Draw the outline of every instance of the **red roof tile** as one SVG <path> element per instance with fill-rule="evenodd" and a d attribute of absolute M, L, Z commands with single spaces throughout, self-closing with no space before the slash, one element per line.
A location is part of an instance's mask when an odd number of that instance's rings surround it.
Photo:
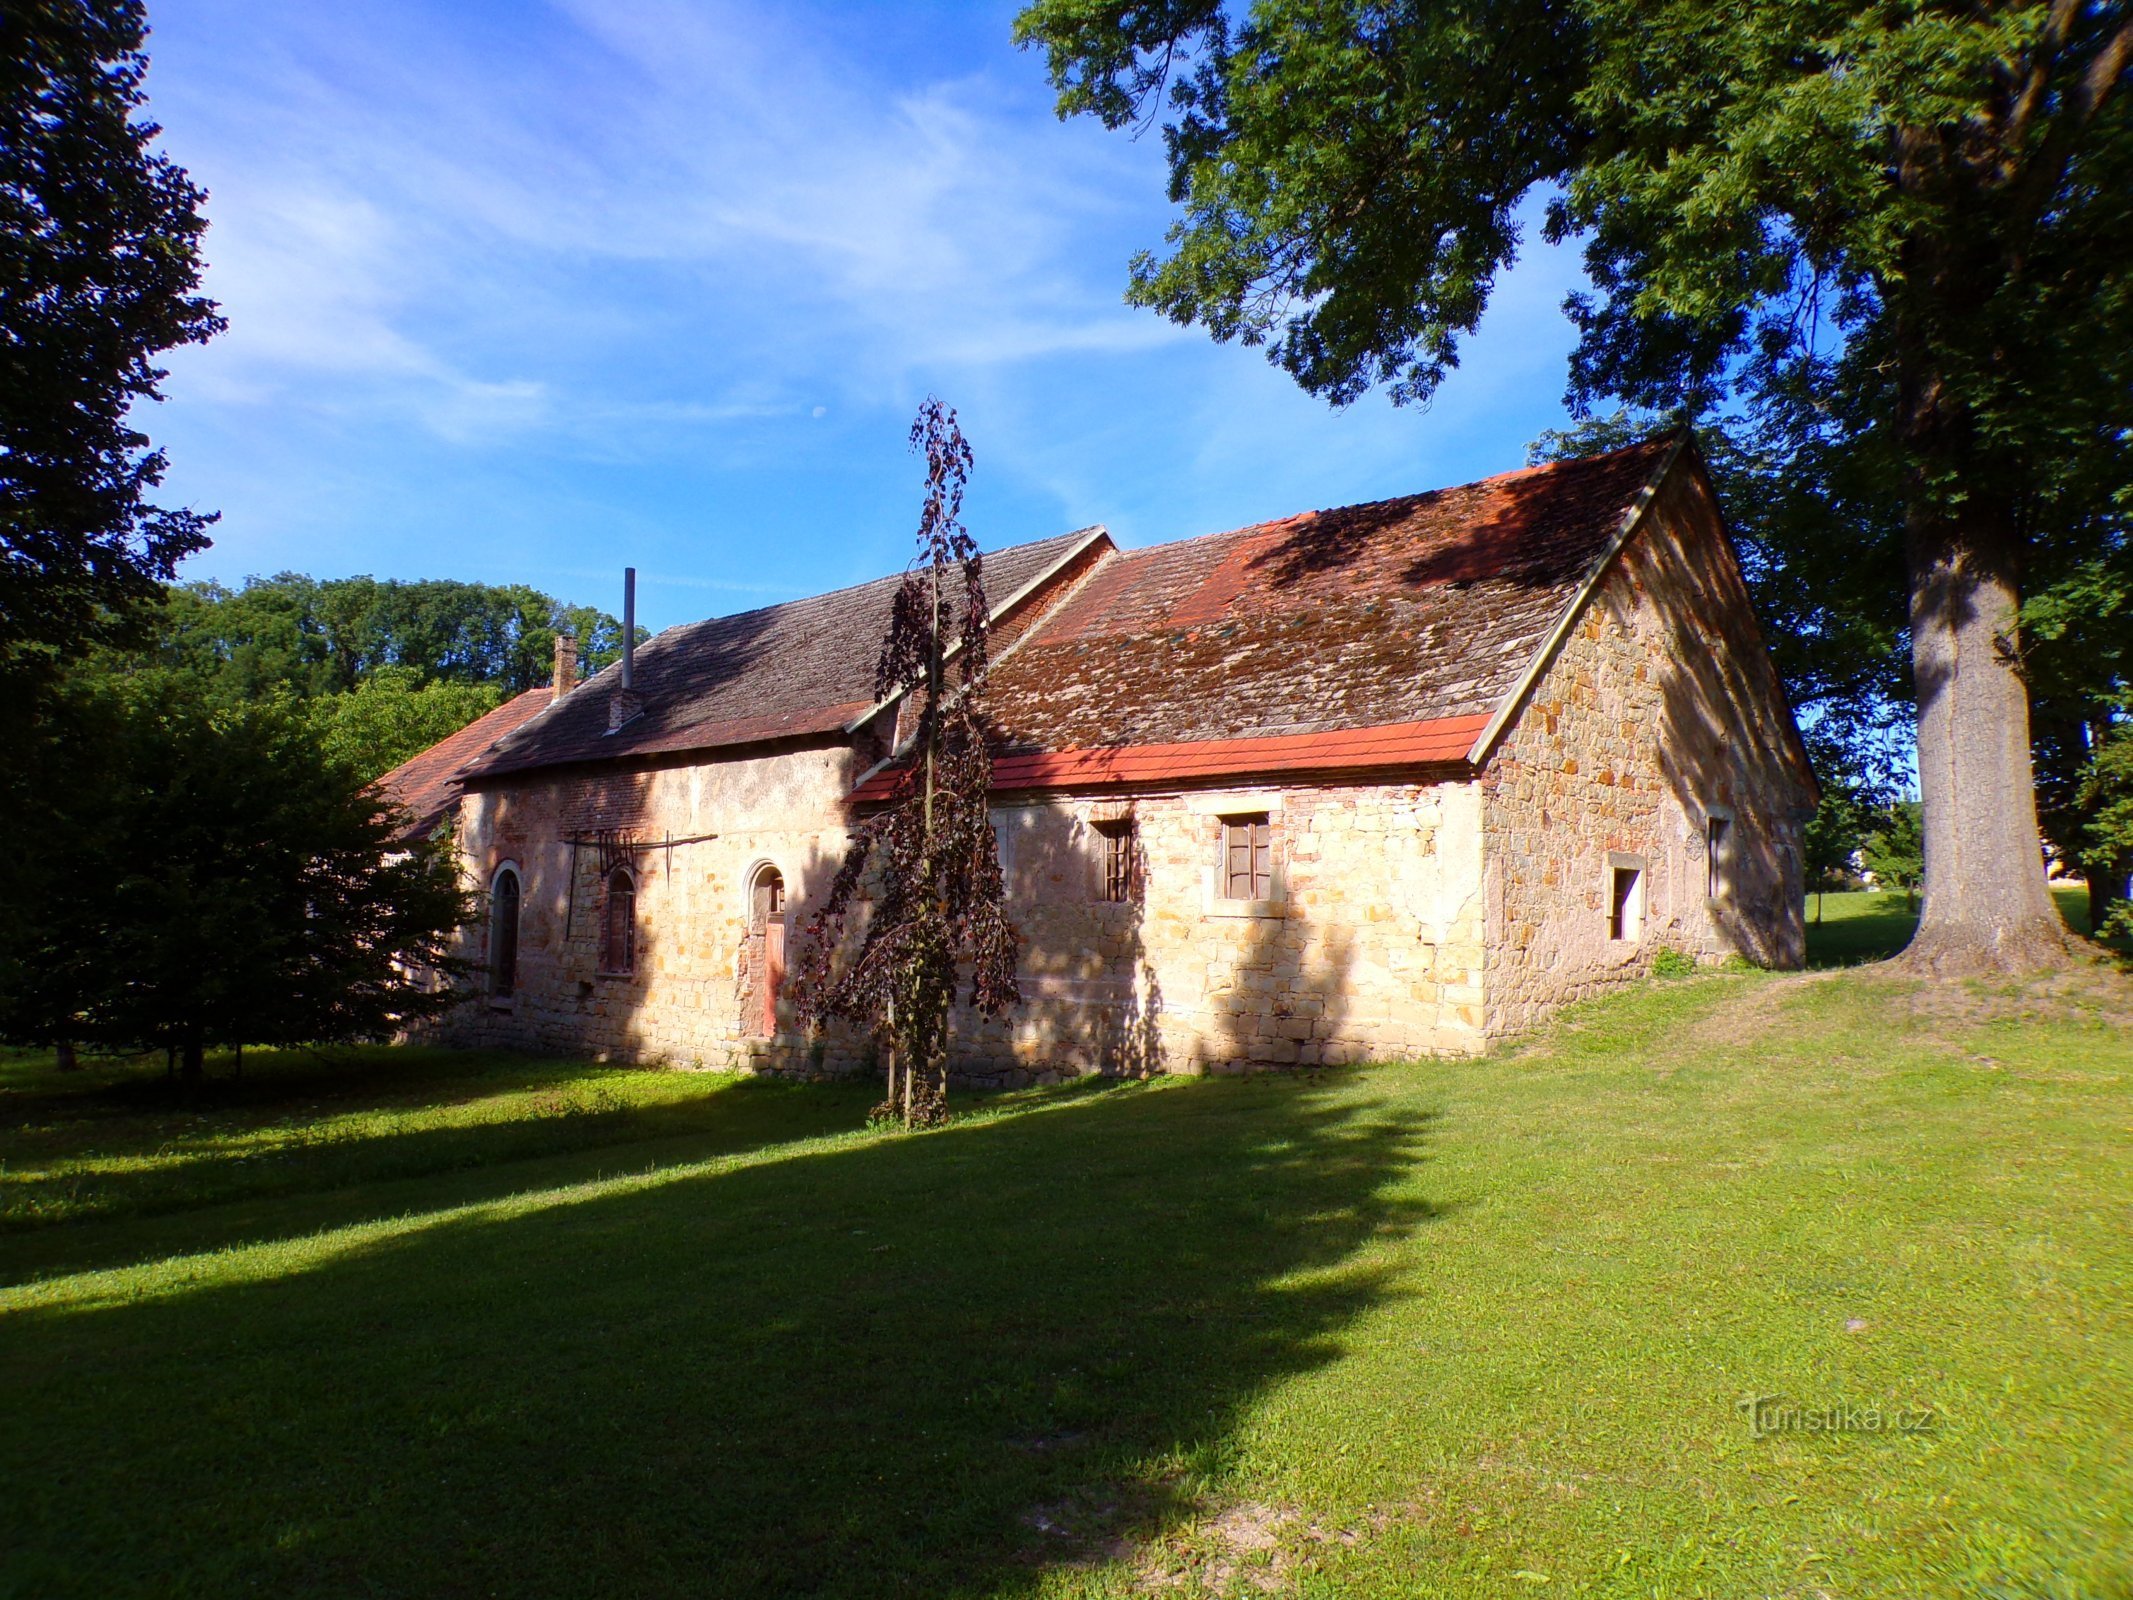
<path fill-rule="evenodd" d="M 462 794 L 461 773 L 468 763 L 546 708 L 553 697 L 551 686 L 542 686 L 521 693 L 437 744 L 406 761 L 377 780 L 377 787 L 389 794 L 414 821 L 403 836 L 412 839 L 426 836 L 457 807 Z"/>
<path fill-rule="evenodd" d="M 1456 763 L 1466 757 L 1490 718 L 1480 714 L 1425 722 L 1258 739 L 1216 740 L 999 755 L 994 762 L 994 788 L 1003 793 L 1220 777 L 1235 778 L 1303 772 L 1324 773 Z M 853 790 L 853 799 L 861 803 L 879 803 L 892 797 L 901 769 L 883 768 Z"/>
<path fill-rule="evenodd" d="M 1000 731 L 1003 761 L 1019 751 L 1078 752 L 1243 741 L 1440 723 L 1491 715 L 1513 689 L 1615 534 L 1672 442 L 1665 439 L 1614 454 L 1519 471 L 1458 488 L 1300 516 L 1207 537 L 1124 552 L 1100 569 L 996 666 L 987 709 Z"/>

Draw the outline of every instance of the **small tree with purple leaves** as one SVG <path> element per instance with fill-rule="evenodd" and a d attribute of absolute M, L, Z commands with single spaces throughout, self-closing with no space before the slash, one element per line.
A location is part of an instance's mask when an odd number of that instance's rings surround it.
<path fill-rule="evenodd" d="M 945 1114 L 950 1013 L 966 974 L 971 1005 L 993 1016 L 1020 1000 L 1015 978 L 1017 936 L 1005 913 L 1003 876 L 990 814 L 991 754 L 980 702 L 988 659 L 988 616 L 979 551 L 960 518 L 973 456 L 951 409 L 929 396 L 910 430 L 911 448 L 926 457 L 927 483 L 914 560 L 895 596 L 877 669 L 876 698 L 905 695 L 916 722 L 901 752 L 895 788 L 885 807 L 859 823 L 824 901 L 808 920 L 796 972 L 799 1010 L 815 1026 L 836 1017 L 869 1031 L 888 1046 L 887 1098 L 876 1114 L 914 1126 L 937 1123 Z M 859 946 L 846 954 L 855 922 Z"/>

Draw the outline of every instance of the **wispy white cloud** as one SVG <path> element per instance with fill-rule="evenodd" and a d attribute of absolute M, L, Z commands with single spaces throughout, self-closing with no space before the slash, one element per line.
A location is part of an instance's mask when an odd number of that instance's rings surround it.
<path fill-rule="evenodd" d="M 253 64 L 241 101 L 207 96 L 183 107 L 189 156 L 214 182 L 209 284 L 232 318 L 230 335 L 187 367 L 192 391 L 209 401 L 396 410 L 456 443 L 544 430 L 612 451 L 617 422 L 655 433 L 808 410 L 824 389 L 876 397 L 922 368 L 994 366 L 1062 354 L 1150 350 L 1177 336 L 1163 323 L 1128 311 L 1080 247 L 1088 220 L 1114 213 L 1123 157 L 1063 134 L 981 75 L 898 90 L 824 57 L 774 15 L 674 2 L 619 7 L 571 1 L 511 93 L 458 49 L 396 50 L 313 22 Z M 658 355 L 679 328 L 706 357 L 683 376 Z"/>
<path fill-rule="evenodd" d="M 1178 536 L 1301 508 L 1411 489 L 1515 464 L 1525 439 L 1555 420 L 1567 332 L 1555 307 L 1576 271 L 1562 253 L 1539 250 L 1507 280 L 1465 367 L 1426 419 L 1369 401 L 1334 415 L 1260 360 L 1121 303 L 1126 260 L 1165 225 L 1160 146 L 1054 120 L 1037 62 L 1007 47 L 1005 10 L 751 3 L 734 0 L 552 0 L 548 6 L 372 0 L 363 7 L 289 6 L 270 0 L 159 0 L 151 90 L 171 148 L 210 188 L 209 285 L 231 318 L 227 336 L 173 360 L 172 404 L 157 417 L 181 497 L 226 511 L 207 570 L 357 570 L 591 577 L 587 551 L 663 574 L 646 606 L 694 616 L 704 593 L 781 596 L 858 580 L 900 565 L 912 515 L 901 424 L 932 388 L 961 405 L 980 455 L 972 512 L 991 544 L 1101 520 L 1128 539 Z"/>

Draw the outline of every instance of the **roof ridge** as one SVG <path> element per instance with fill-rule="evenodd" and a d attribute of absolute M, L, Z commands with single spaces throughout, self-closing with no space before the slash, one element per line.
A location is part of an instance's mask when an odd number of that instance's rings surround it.
<path fill-rule="evenodd" d="M 1586 455 L 1533 464 L 1479 478 L 1406 493 L 1304 510 L 1247 524 L 1133 546 L 1120 552 L 1127 556 L 1202 542 L 1260 533 L 1323 516 L 1422 501 L 1435 496 L 1505 483 L 1513 480 L 1544 475 L 1566 468 L 1593 465 L 1672 442 L 1681 429 L 1654 435 L 1636 443 Z"/>
<path fill-rule="evenodd" d="M 904 568 L 856 583 L 803 595 L 769 605 L 674 624 L 654 635 L 650 643 L 685 631 L 785 610 L 795 607 L 855 594 L 885 584 L 899 582 L 913 569 L 908 563 Z M 983 562 L 1050 544 L 1079 539 L 1105 529 L 1098 523 L 1041 538 L 977 552 Z"/>

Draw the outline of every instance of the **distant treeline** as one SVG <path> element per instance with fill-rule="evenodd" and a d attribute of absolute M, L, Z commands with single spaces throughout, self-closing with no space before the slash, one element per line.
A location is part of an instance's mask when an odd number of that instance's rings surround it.
<path fill-rule="evenodd" d="M 621 622 L 598 608 L 570 605 L 526 585 L 488 585 L 447 580 L 322 579 L 284 572 L 233 588 L 211 581 L 172 586 L 148 620 L 144 645 L 95 657 L 95 670 L 167 674 L 192 684 L 211 706 L 289 700 L 312 723 L 327 750 L 369 776 L 379 775 L 522 691 L 551 680 L 555 637 L 566 630 L 576 636 L 582 676 L 600 670 L 621 652 Z"/>

